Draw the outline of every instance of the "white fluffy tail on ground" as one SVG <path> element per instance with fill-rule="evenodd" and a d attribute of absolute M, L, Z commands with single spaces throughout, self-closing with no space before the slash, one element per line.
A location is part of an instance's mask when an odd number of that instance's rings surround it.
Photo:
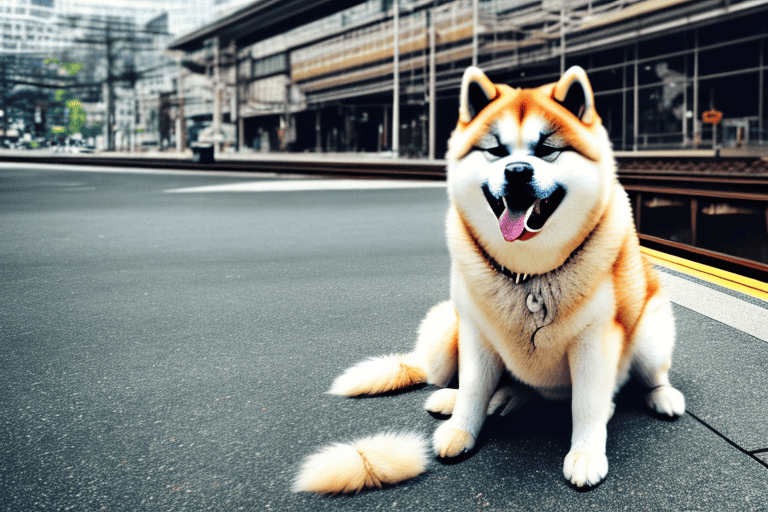
<path fill-rule="evenodd" d="M 376 357 L 363 361 L 348 369 L 334 381 L 328 393 L 343 396 L 354 396 L 366 394 L 377 394 L 395 390 L 426 382 L 426 374 L 420 366 L 408 360 L 413 356 L 409 354 L 402 355 L 395 354 L 387 356 Z"/>
<path fill-rule="evenodd" d="M 383 433 L 359 439 L 349 443 L 339 443 L 328 446 L 306 459 L 294 483 L 293 490 L 297 492 L 303 491 L 319 493 L 356 493 L 367 488 L 378 488 L 385 484 L 393 484 L 416 476 L 424 472 L 430 458 L 429 442 L 425 436 L 414 433 Z"/>
<path fill-rule="evenodd" d="M 446 301 L 432 308 L 420 325 L 416 346 L 412 352 L 405 354 L 394 354 L 365 360 L 348 369 L 334 381 L 328 393 L 343 396 L 372 395 L 405 388 L 418 384 L 428 383 L 446 387 L 457 371 L 458 353 L 458 317 L 452 302 Z"/>

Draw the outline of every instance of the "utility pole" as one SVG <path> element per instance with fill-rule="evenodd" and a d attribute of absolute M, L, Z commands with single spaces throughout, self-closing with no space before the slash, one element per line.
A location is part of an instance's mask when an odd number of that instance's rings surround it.
<path fill-rule="evenodd" d="M 115 151 L 114 128 L 115 123 L 114 90 L 114 84 L 113 65 L 114 61 L 113 46 L 113 41 L 110 32 L 108 24 L 104 42 L 106 48 L 107 74 L 104 91 L 105 93 L 106 113 L 105 134 L 106 149 L 109 151 Z"/>
<path fill-rule="evenodd" d="M 244 121 L 240 114 L 241 104 L 241 87 L 240 70 L 239 49 L 233 39 L 230 44 L 230 49 L 233 55 L 234 61 L 234 80 L 235 82 L 232 112 L 230 116 L 235 125 L 236 133 L 237 151 L 242 152 L 245 146 L 244 129 Z"/>
<path fill-rule="evenodd" d="M 176 139 L 177 151 L 180 153 L 186 149 L 186 123 L 184 111 L 185 98 L 184 73 L 184 67 L 180 65 L 178 81 L 178 92 L 179 100 L 178 117 L 176 121 L 176 127 L 177 135 Z"/>
<path fill-rule="evenodd" d="M 399 157 L 399 131 L 400 127 L 399 112 L 399 0 L 394 0 L 393 4 L 394 6 L 394 57 L 393 94 L 392 149 L 395 157 Z"/>
<path fill-rule="evenodd" d="M 430 160 L 434 160 L 435 156 L 436 120 L 436 35 L 436 29 L 434 15 L 434 9 L 429 10 L 429 17 L 430 21 L 429 32 L 430 56 L 429 61 L 429 150 L 428 155 Z"/>
<path fill-rule="evenodd" d="M 220 56 L 221 50 L 219 36 L 213 37 L 213 104 L 212 123 L 214 144 L 216 153 L 221 152 L 222 109 L 222 94 L 220 66 Z"/>

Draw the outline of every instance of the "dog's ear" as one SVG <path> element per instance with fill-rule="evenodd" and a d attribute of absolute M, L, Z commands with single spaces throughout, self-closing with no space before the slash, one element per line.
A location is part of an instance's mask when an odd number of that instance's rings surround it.
<path fill-rule="evenodd" d="M 482 109 L 486 107 L 497 95 L 497 91 L 496 87 L 478 67 L 469 67 L 465 72 L 463 76 L 460 95 L 460 106 L 459 117 L 461 122 L 468 123 L 472 121 Z"/>
<path fill-rule="evenodd" d="M 585 71 L 580 66 L 573 66 L 566 71 L 554 87 L 553 94 L 554 99 L 581 120 L 582 123 L 589 125 L 595 121 L 596 117 L 593 92 Z"/>

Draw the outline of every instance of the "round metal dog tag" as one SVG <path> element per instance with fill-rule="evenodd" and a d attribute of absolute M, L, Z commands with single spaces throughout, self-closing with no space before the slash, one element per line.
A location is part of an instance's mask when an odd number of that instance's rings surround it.
<path fill-rule="evenodd" d="M 532 293 L 527 296 L 526 303 L 528 308 L 531 313 L 536 313 L 541 310 L 542 306 L 542 302 L 543 302 L 541 297 Z"/>

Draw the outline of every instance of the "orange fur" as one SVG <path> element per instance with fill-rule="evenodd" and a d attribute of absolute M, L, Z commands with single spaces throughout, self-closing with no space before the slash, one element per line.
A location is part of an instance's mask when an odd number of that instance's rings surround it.
<path fill-rule="evenodd" d="M 450 142 L 449 159 L 459 159 L 465 156 L 486 132 L 489 125 L 496 121 L 506 112 L 517 112 L 519 122 L 524 116 L 539 115 L 548 121 L 571 147 L 586 157 L 594 161 L 600 160 L 602 156 L 599 151 L 600 144 L 596 143 L 600 133 L 596 129 L 600 124 L 597 115 L 590 125 L 585 125 L 569 114 L 565 108 L 552 100 L 556 84 L 549 84 L 535 89 L 517 89 L 504 85 L 496 85 L 496 96 L 490 105 L 483 109 L 470 123 L 459 121 Z"/>

